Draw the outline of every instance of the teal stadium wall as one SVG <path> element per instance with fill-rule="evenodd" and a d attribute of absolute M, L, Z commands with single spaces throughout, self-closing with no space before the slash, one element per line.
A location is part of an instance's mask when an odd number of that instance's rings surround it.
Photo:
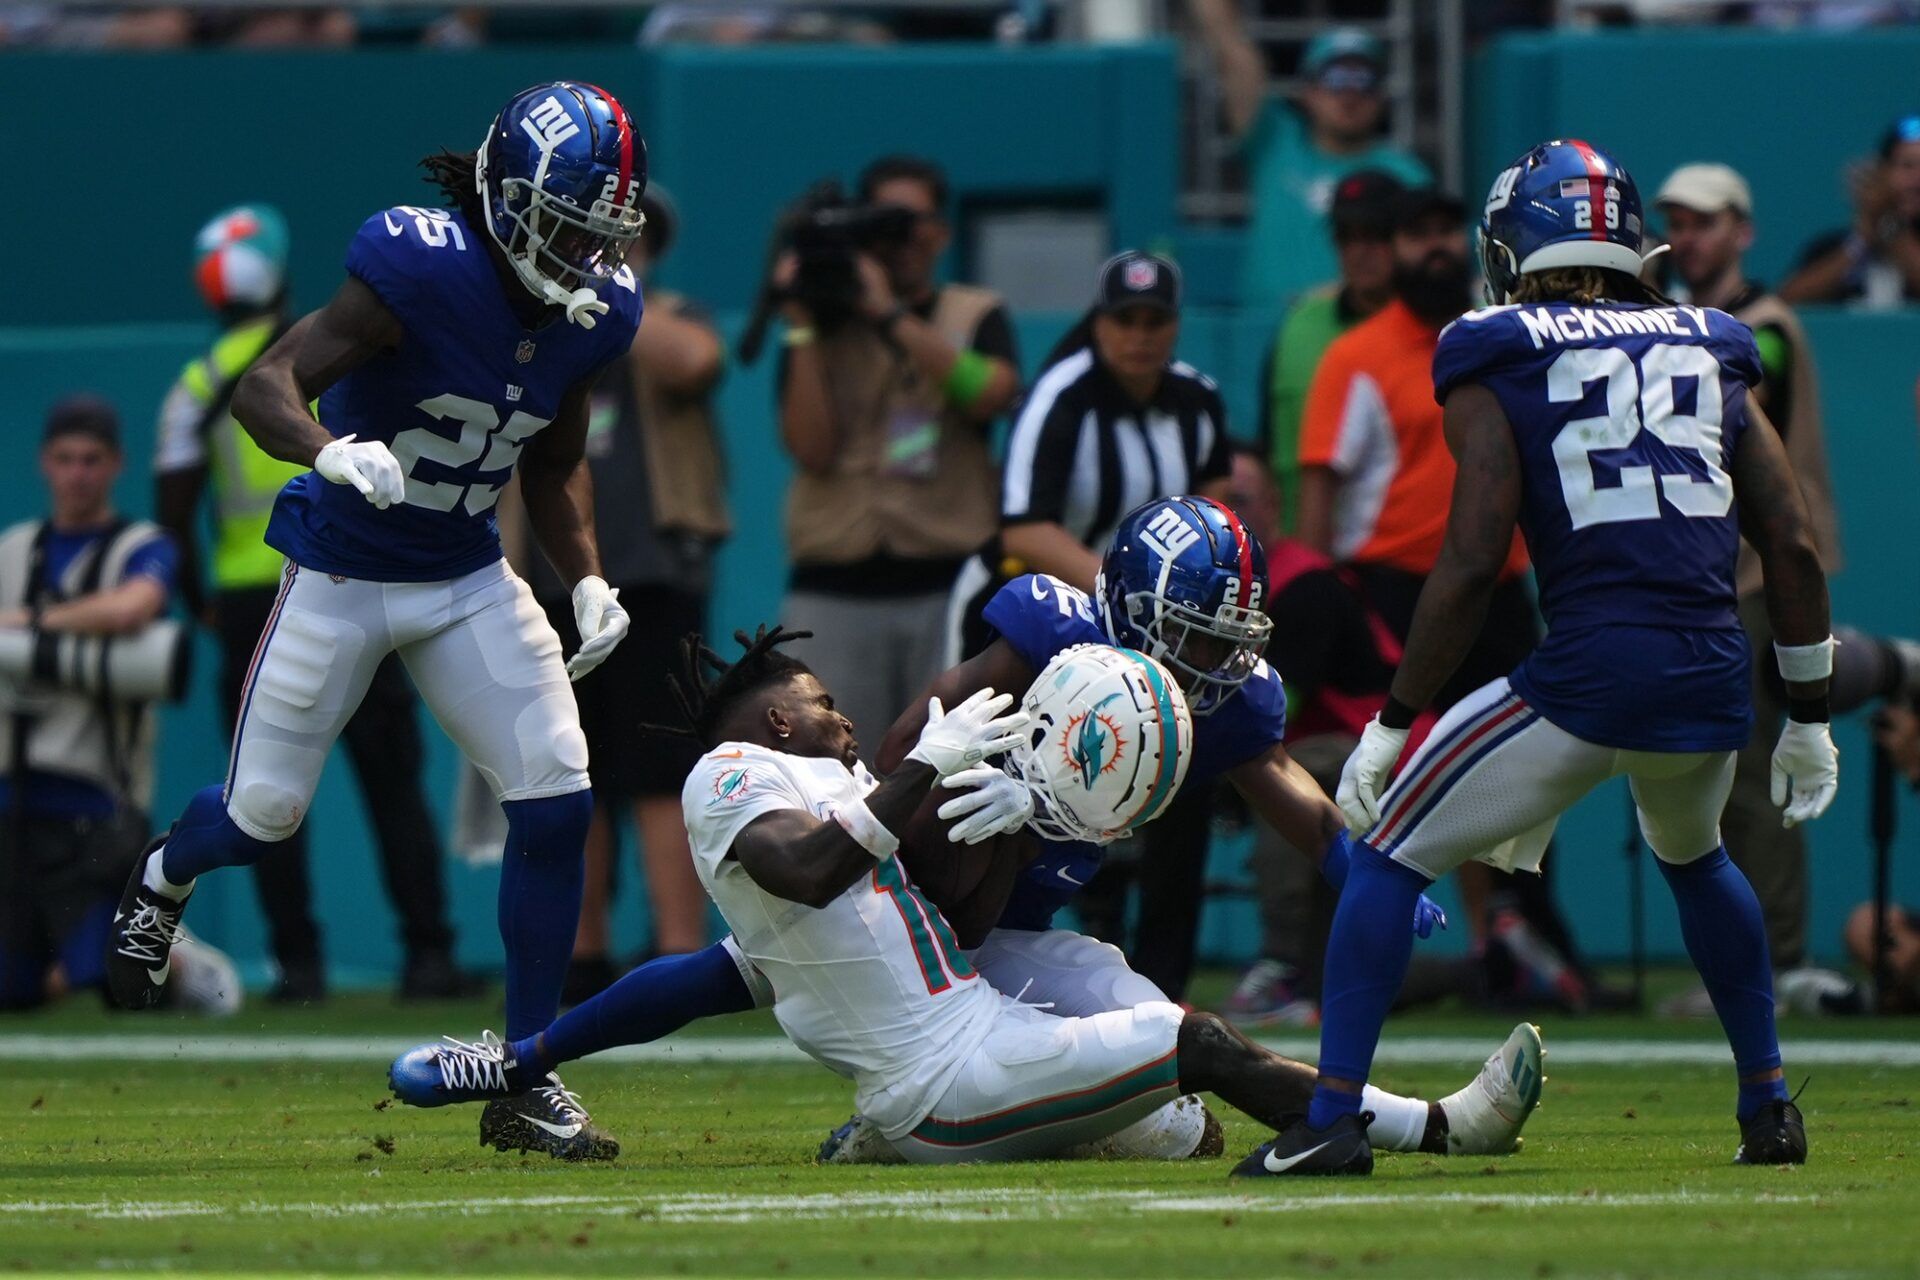
<path fill-rule="evenodd" d="M 775 209 L 816 176 L 851 176 L 870 155 L 899 148 L 936 154 L 948 165 L 963 203 L 1036 197 L 1107 208 L 1120 243 L 1183 242 L 1175 217 L 1177 93 L 1170 45 L 1118 49 L 489 50 L 463 54 L 6 55 L 8 127 L 0 133 L 0 172 L 47 175 L 81 167 L 54 139 L 71 136 L 76 110 L 126 131 L 101 196 L 9 202 L 0 223 L 17 252 L 0 295 L 0 418 L 18 461 L 0 469 L 0 517 L 22 518 L 40 503 L 30 459 L 39 418 L 58 395 L 85 386 L 114 398 L 128 419 L 130 463 L 120 498 L 135 513 L 149 509 L 151 418 L 166 385 L 209 333 L 187 280 L 186 247 L 201 218 L 226 203 L 265 198 L 292 220 L 297 304 L 316 306 L 335 284 L 346 239 L 370 211 L 429 197 L 413 161 L 438 146 L 468 147 L 502 97 L 526 83 L 563 74 L 601 82 L 628 103 L 650 137 L 653 171 L 676 192 L 686 226 L 662 280 L 713 303 L 730 334 L 742 323 Z M 1727 157 L 1752 176 L 1765 224 L 1760 267 L 1771 274 L 1801 237 L 1846 216 L 1838 172 L 1847 150 L 1903 107 L 1892 65 L 1913 66 L 1920 42 L 1901 33 L 1866 40 L 1668 35 L 1510 40 L 1476 58 L 1471 79 L 1471 188 L 1534 139 L 1577 128 L 1614 146 L 1643 175 L 1691 158 Z M 1836 615 L 1870 628 L 1920 632 L 1920 591 L 1909 563 L 1916 459 L 1912 387 L 1920 365 L 1920 316 L 1810 315 L 1822 366 L 1851 568 L 1835 585 Z M 714 625 L 723 631 L 775 615 L 784 567 L 778 514 L 787 471 L 773 431 L 770 362 L 732 371 L 721 393 L 739 532 L 721 558 Z M 313 810 L 315 891 L 338 981 L 377 981 L 398 967 L 392 917 L 378 888 L 366 823 L 344 761 L 330 763 Z M 1625 952 L 1623 798 L 1610 788 L 1568 816 L 1559 852 L 1561 892 L 1588 947 L 1602 956 Z M 1832 955 L 1840 916 L 1868 887 L 1864 734 L 1848 725 L 1839 732 L 1850 774 L 1839 803 L 1815 834 L 1814 945 Z M 223 773 L 226 733 L 214 705 L 212 646 L 202 641 L 191 700 L 164 714 L 157 807 L 163 822 L 193 789 Z M 1206 306 L 1187 316 L 1182 354 L 1220 379 L 1237 424 L 1251 424 L 1255 377 L 1271 317 Z M 245 876 L 211 878 L 196 899 L 195 925 L 262 974 L 263 938 Z M 455 865 L 448 875 L 465 961 L 496 964 L 492 872 Z M 1240 959 L 1253 939 L 1251 904 L 1227 900 L 1210 905 L 1201 942 L 1211 956 Z M 1717 95 L 1668 86 L 1744 83 L 1794 84 L 1794 99 L 1720 107 Z M 1920 805 L 1902 796 L 1901 892 L 1920 895 Z M 1195 297 L 1230 297 L 1232 260 L 1215 231 L 1192 239 L 1209 245 Z M 1018 317 L 1028 371 L 1071 317 Z M 430 787 L 444 812 L 453 774 L 453 749 L 431 729 Z M 1680 954 L 1672 910 L 1654 885 L 1650 936 L 1659 955 Z M 623 946 L 644 941 L 644 911 L 628 874 L 618 909 Z M 1215 849 L 1214 878 L 1236 879 L 1245 845 L 1225 840 Z M 1607 86 L 1599 119 L 1588 119 L 1585 84 Z M 1747 78 L 1756 55 L 1780 78 Z M 72 177 L 22 189 L 75 190 Z"/>

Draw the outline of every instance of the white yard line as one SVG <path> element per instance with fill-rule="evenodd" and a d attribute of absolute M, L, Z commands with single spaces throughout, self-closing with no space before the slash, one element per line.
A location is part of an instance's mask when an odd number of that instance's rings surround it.
<path fill-rule="evenodd" d="M 1553 1208 L 1623 1209 L 1673 1205 L 1748 1207 L 1758 1204 L 1813 1203 L 1818 1196 L 1688 1191 L 1617 1194 L 1482 1194 L 1455 1192 L 1301 1194 L 1296 1187 L 1285 1197 L 1257 1193 L 1174 1195 L 1148 1190 L 1053 1191 L 1034 1188 L 954 1189 L 775 1196 L 708 1193 L 665 1196 L 545 1195 L 433 1199 L 215 1203 L 204 1201 L 129 1200 L 0 1202 L 0 1219 L 41 1217 L 136 1220 L 239 1216 L 325 1219 L 489 1215 L 504 1211 L 563 1209 L 571 1212 L 628 1214 L 652 1223 L 712 1223 L 909 1218 L 919 1221 L 1053 1221 L 1123 1213 L 1283 1214 L 1339 1207 L 1449 1209 L 1464 1205 L 1524 1209 Z"/>
<path fill-rule="evenodd" d="M 409 1039 L 338 1036 L 264 1036 L 107 1033 L 57 1034 L 20 1033 L 0 1036 L 0 1061 L 173 1061 L 201 1063 L 280 1061 L 321 1062 L 387 1062 L 419 1041 Z M 771 1036 L 730 1037 L 688 1037 L 609 1050 L 594 1060 L 667 1066 L 721 1064 L 751 1065 L 806 1061 L 787 1040 Z M 1551 1066 L 1669 1064 L 1719 1066 L 1730 1064 L 1731 1053 L 1719 1038 L 1680 1041 L 1555 1039 L 1548 1030 L 1547 1051 Z M 1832 1065 L 1920 1067 L 1920 1040 L 1809 1040 L 1787 1043 L 1782 1051 L 1790 1067 Z M 1382 1063 L 1467 1065 L 1479 1062 L 1496 1046 L 1495 1040 L 1450 1037 L 1386 1038 L 1376 1059 Z M 1317 1056 L 1317 1039 L 1310 1036 L 1256 1037 L 1281 1052 L 1310 1062 Z"/>

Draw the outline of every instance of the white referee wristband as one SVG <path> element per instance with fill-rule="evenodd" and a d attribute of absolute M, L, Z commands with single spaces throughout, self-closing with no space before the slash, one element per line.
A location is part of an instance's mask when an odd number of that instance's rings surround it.
<path fill-rule="evenodd" d="M 880 863 L 892 859 L 899 846 L 899 838 L 874 815 L 862 799 L 856 799 L 835 809 L 833 816 L 840 826 L 865 850 Z"/>
<path fill-rule="evenodd" d="M 1792 646 L 1774 645 L 1779 671 L 1783 679 L 1789 683 L 1808 683 L 1830 678 L 1833 670 L 1833 652 L 1838 642 L 1831 636 L 1812 645 Z"/>

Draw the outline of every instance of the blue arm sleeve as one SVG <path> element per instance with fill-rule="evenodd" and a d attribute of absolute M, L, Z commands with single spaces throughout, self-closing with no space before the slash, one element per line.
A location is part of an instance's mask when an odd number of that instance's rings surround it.
<path fill-rule="evenodd" d="M 1351 837 L 1349 832 L 1342 830 L 1327 848 L 1320 869 L 1324 879 L 1338 891 L 1343 890 L 1351 864 Z"/>

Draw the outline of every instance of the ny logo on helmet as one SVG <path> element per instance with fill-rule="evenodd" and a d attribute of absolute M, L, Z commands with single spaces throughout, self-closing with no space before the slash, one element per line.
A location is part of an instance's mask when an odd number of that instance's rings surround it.
<path fill-rule="evenodd" d="M 543 152 L 550 152 L 563 142 L 577 135 L 580 131 L 578 124 L 569 116 L 557 96 L 549 96 L 529 113 L 521 122 L 521 128 Z"/>
<path fill-rule="evenodd" d="M 1201 532 L 1187 523 L 1174 507 L 1163 507 L 1153 518 L 1142 533 L 1141 540 L 1164 561 L 1172 561 L 1202 538 Z"/>

